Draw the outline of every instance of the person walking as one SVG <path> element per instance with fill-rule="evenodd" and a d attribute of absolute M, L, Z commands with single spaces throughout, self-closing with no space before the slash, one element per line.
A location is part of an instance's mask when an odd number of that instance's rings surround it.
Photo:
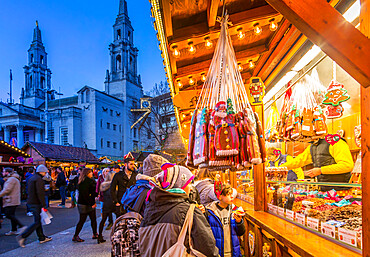
<path fill-rule="evenodd" d="M 96 212 L 96 208 L 95 197 L 97 196 L 96 189 L 96 183 L 93 177 L 93 171 L 88 168 L 83 168 L 81 172 L 79 177 L 77 189 L 79 190 L 78 205 L 78 210 L 80 215 L 78 223 L 76 227 L 75 233 L 72 239 L 73 242 L 82 242 L 86 241 L 79 237 L 79 234 L 82 229 L 88 215 L 90 217 L 92 230 L 93 231 L 93 235 L 92 239 L 98 239 L 97 229 Z"/>
<path fill-rule="evenodd" d="M 36 230 L 40 245 L 53 239 L 44 235 L 41 222 L 41 209 L 46 207 L 45 198 L 45 191 L 43 178 L 49 170 L 43 165 L 39 165 L 36 170 L 36 174 L 31 177 L 28 182 L 28 195 L 27 204 L 29 204 L 31 212 L 33 213 L 34 223 L 30 226 L 22 233 L 16 237 L 18 243 L 21 247 L 25 247 L 25 242 L 26 238 L 30 236 Z"/>
<path fill-rule="evenodd" d="M 49 208 L 49 203 L 51 192 L 51 186 L 52 178 L 48 171 L 45 176 L 43 178 L 45 185 L 44 184 L 45 192 L 45 196 L 46 208 Z"/>
<path fill-rule="evenodd" d="M 20 180 L 19 182 L 20 176 L 11 168 L 7 167 L 2 171 L 4 178 L 5 182 L 2 190 L 0 193 L 0 195 L 3 199 L 3 206 L 6 218 L 8 218 L 11 222 L 11 231 L 4 234 L 8 236 L 18 234 L 23 232 L 27 227 L 25 226 L 16 218 L 15 213 L 17 206 L 19 206 L 21 202 L 21 197 L 20 195 L 21 191 Z M 19 229 L 17 233 L 17 228 Z"/>
<path fill-rule="evenodd" d="M 58 176 L 56 181 L 56 185 L 59 189 L 60 194 L 61 198 L 61 204 L 57 205 L 60 207 L 64 208 L 65 206 L 66 194 L 67 180 L 64 172 L 61 167 L 57 167 Z"/>
<path fill-rule="evenodd" d="M 70 208 L 75 208 L 76 204 L 77 204 L 76 199 L 76 192 L 78 184 L 78 177 L 76 169 L 71 172 L 71 175 L 69 177 L 68 191 L 70 192 L 71 196 L 71 204 Z"/>
<path fill-rule="evenodd" d="M 27 173 L 25 175 L 25 191 L 27 195 L 28 189 L 28 181 L 34 174 L 34 169 L 35 168 L 32 167 L 28 168 Z M 30 209 L 28 204 L 26 204 L 27 210 L 27 216 L 31 216 L 33 215 Z"/>
<path fill-rule="evenodd" d="M 112 178 L 114 176 L 114 172 L 113 171 L 112 173 L 109 168 L 104 168 L 100 175 L 99 175 L 96 187 L 96 192 L 98 195 L 98 201 L 100 202 L 101 206 L 101 216 L 103 216 L 103 206 L 104 198 L 103 193 L 100 189 L 101 184 L 104 182 L 106 174 L 111 172 Z M 106 230 L 110 230 L 113 225 L 113 216 L 112 212 L 110 212 L 108 218 L 109 218 L 109 222 L 107 227 Z M 109 188 L 109 194 L 110 192 L 110 186 Z M 110 198 L 111 200 L 111 195 Z M 111 183 L 111 180 L 110 181 Z"/>
<path fill-rule="evenodd" d="M 104 180 L 101 184 L 99 190 L 103 197 L 102 217 L 101 221 L 99 225 L 99 231 L 98 240 L 97 238 L 98 243 L 103 243 L 107 241 L 103 238 L 102 234 L 103 228 L 106 221 L 108 217 L 112 217 L 112 213 L 115 211 L 115 207 L 112 199 L 111 196 L 110 190 L 111 184 L 114 174 L 108 170 L 106 172 L 104 176 Z"/>
<path fill-rule="evenodd" d="M 115 213 L 117 218 L 123 214 L 125 213 L 125 212 L 121 203 L 121 201 L 122 197 L 127 189 L 136 183 L 136 179 L 137 173 L 135 169 L 135 163 L 133 159 L 131 158 L 125 158 L 124 161 L 125 168 L 114 175 L 112 182 L 110 191 L 111 191 L 112 200 L 116 206 L 116 210 Z M 119 166 L 115 164 L 114 169 L 118 166 L 119 168 Z"/>

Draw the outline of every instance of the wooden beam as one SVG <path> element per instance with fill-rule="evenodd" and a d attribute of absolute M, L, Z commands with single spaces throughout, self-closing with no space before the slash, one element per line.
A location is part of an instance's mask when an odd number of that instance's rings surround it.
<path fill-rule="evenodd" d="M 173 31 L 172 20 L 170 4 L 170 0 L 162 0 L 162 5 L 163 11 L 162 11 L 164 19 L 164 24 L 166 36 L 168 38 L 173 36 Z"/>
<path fill-rule="evenodd" d="M 370 40 L 366 37 L 351 24 L 344 19 L 343 16 L 325 1 L 309 0 L 266 0 L 269 4 L 277 10 L 313 42 L 317 45 L 330 57 L 336 62 L 364 87 L 370 86 Z"/>
<path fill-rule="evenodd" d="M 181 77 L 185 77 L 190 75 L 207 71 L 211 63 L 212 57 L 214 55 L 210 55 L 207 59 L 207 60 L 195 63 L 181 67 L 177 67 L 177 73 L 174 79 L 180 78 Z M 258 55 L 267 51 L 267 47 L 263 44 L 252 48 L 237 52 L 236 53 L 236 57 L 238 61 L 252 57 Z"/>
<path fill-rule="evenodd" d="M 258 21 L 279 15 L 278 12 L 268 5 L 266 5 L 261 7 L 255 8 L 240 12 L 229 15 L 229 20 L 232 22 L 233 26 L 236 26 L 249 23 Z M 177 43 L 182 41 L 187 40 L 191 37 L 203 36 L 209 33 L 209 29 L 208 25 L 203 22 L 185 27 L 174 26 L 176 27 L 180 27 L 174 30 L 174 34 L 171 40 L 169 40 L 169 44 Z M 220 26 L 215 23 L 217 29 L 211 31 L 214 33 L 220 32 Z"/>
<path fill-rule="evenodd" d="M 365 203 L 362 208 L 362 220 L 363 242 L 362 241 L 363 249 L 363 256 L 370 256 L 370 150 L 370 135 L 368 132 L 370 128 L 370 123 L 369 119 L 370 115 L 370 87 L 367 88 L 361 87 L 361 120 L 362 132 L 361 136 L 362 168 L 362 202 Z M 361 0 L 360 25 L 360 30 L 365 36 L 370 37 L 370 0 Z"/>
<path fill-rule="evenodd" d="M 208 0 L 207 9 L 207 15 L 208 27 L 210 28 L 214 27 L 216 23 L 216 19 L 219 5 L 220 1 L 221 0 Z"/>

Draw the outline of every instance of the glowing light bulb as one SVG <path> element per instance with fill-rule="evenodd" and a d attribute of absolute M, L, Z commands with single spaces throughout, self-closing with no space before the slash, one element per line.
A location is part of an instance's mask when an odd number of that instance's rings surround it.
<path fill-rule="evenodd" d="M 238 63 L 238 68 L 239 72 L 242 72 L 243 70 L 243 65 L 242 67 L 241 63 Z"/>
<path fill-rule="evenodd" d="M 254 24 L 254 32 L 257 36 L 258 35 L 262 33 L 262 29 L 259 25 L 259 23 L 255 23 L 257 24 Z"/>
<path fill-rule="evenodd" d="M 175 56 L 177 58 L 181 57 L 180 56 L 180 52 L 177 47 L 178 46 L 174 46 L 173 48 L 172 46 L 173 52 L 172 51 L 173 56 Z"/>
<path fill-rule="evenodd" d="M 178 88 L 182 88 L 183 85 L 182 84 L 180 80 L 177 80 L 177 84 Z"/>
<path fill-rule="evenodd" d="M 185 119 L 186 117 L 186 115 L 184 114 L 182 114 L 182 119 Z"/>
<path fill-rule="evenodd" d="M 250 60 L 249 63 L 249 67 L 250 69 L 254 68 L 255 65 L 254 64 L 252 60 Z"/>
<path fill-rule="evenodd" d="M 205 40 L 205 47 L 208 49 L 212 48 L 213 44 L 212 42 L 211 42 L 209 37 L 206 37 Z"/>
<path fill-rule="evenodd" d="M 206 78 L 205 73 L 203 73 L 202 72 L 201 77 L 202 82 L 205 82 Z"/>
<path fill-rule="evenodd" d="M 237 30 L 238 34 L 237 35 L 239 40 L 242 40 L 245 36 L 245 32 L 244 34 L 242 28 L 238 28 Z"/>
<path fill-rule="evenodd" d="M 187 127 L 187 125 L 185 124 L 183 124 L 183 128 L 186 129 Z"/>
<path fill-rule="evenodd" d="M 195 84 L 195 80 L 191 77 L 193 76 L 189 76 L 189 85 L 194 85 Z"/>
<path fill-rule="evenodd" d="M 191 54 L 194 54 L 196 51 L 196 49 L 194 45 L 193 46 L 193 42 L 190 42 L 188 43 L 189 47 L 188 49 Z"/>
<path fill-rule="evenodd" d="M 276 23 L 275 19 L 270 19 L 269 23 L 270 21 L 270 26 L 269 27 L 270 31 L 274 31 L 278 28 L 278 24 Z"/>

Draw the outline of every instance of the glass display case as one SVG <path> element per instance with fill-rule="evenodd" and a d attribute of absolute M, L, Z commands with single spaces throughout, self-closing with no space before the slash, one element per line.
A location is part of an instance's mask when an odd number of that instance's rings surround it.
<path fill-rule="evenodd" d="M 320 183 L 313 180 L 305 180 L 301 182 L 276 181 L 266 180 L 267 188 L 267 202 L 268 212 L 278 216 L 329 239 L 335 240 L 339 243 L 353 248 L 362 249 L 362 189 L 361 184 L 337 183 Z"/>

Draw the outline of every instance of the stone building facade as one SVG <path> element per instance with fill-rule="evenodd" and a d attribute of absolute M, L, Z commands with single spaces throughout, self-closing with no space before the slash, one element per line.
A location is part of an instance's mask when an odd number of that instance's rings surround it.
<path fill-rule="evenodd" d="M 138 116 L 130 110 L 137 108 L 140 104 L 140 100 L 143 96 L 143 90 L 140 76 L 137 71 L 137 64 L 138 50 L 133 43 L 133 29 L 128 15 L 127 4 L 125 0 L 120 0 L 118 16 L 113 27 L 113 42 L 109 45 L 110 61 L 110 69 L 106 72 L 105 85 L 105 90 L 101 91 L 89 86 L 82 87 L 75 96 L 56 99 L 56 94 L 51 85 L 51 71 L 47 65 L 47 54 L 41 38 L 41 31 L 37 23 L 33 33 L 33 40 L 28 51 L 28 64 L 24 67 L 25 75 L 25 85 L 21 92 L 20 103 L 10 104 L 0 102 L 0 139 L 15 143 L 21 148 L 26 141 L 44 142 L 61 145 L 68 145 L 87 148 L 98 157 L 107 156 L 113 159 L 122 158 L 126 153 L 140 148 L 144 145 L 156 145 L 148 143 L 148 139 L 137 127 L 131 128 Z M 47 100 L 47 138 L 45 131 L 45 118 L 46 96 Z"/>

